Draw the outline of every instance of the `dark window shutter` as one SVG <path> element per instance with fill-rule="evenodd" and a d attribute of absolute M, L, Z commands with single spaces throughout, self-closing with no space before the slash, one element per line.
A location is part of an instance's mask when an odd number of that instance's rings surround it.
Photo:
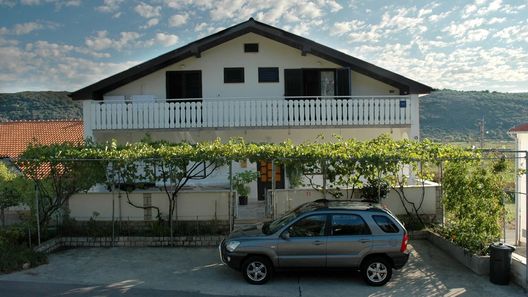
<path fill-rule="evenodd" d="M 224 83 L 243 83 L 244 81 L 244 68 L 242 67 L 234 67 L 232 68 L 224 68 Z"/>
<path fill-rule="evenodd" d="M 167 99 L 195 98 L 202 98 L 202 92 L 201 71 L 166 71 L 166 95 Z"/>
<path fill-rule="evenodd" d="M 182 98 L 183 96 L 183 88 L 184 84 L 183 79 L 183 73 L 178 71 L 169 71 L 167 72 L 166 73 L 166 95 L 167 99 Z"/>
<path fill-rule="evenodd" d="M 201 75 L 201 71 L 195 71 L 187 73 L 186 77 L 185 88 L 185 97 L 183 98 L 201 98 L 202 96 L 202 88 Z"/>
<path fill-rule="evenodd" d="M 258 70 L 258 81 L 261 82 L 279 82 L 279 72 L 278 67 L 259 67 Z"/>
<path fill-rule="evenodd" d="M 337 81 L 336 94 L 338 96 L 350 96 L 351 94 L 351 82 L 350 69 L 348 68 L 342 68 L 336 70 Z"/>
<path fill-rule="evenodd" d="M 303 82 L 302 69 L 284 69 L 285 94 L 285 96 L 302 96 L 303 94 Z"/>

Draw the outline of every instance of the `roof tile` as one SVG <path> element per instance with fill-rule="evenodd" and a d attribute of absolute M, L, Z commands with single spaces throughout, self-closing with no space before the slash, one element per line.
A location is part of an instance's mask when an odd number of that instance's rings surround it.
<path fill-rule="evenodd" d="M 80 120 L 54 120 L 52 121 L 17 121 L 0 123 L 0 156 L 15 158 L 22 154 L 30 143 L 49 144 L 68 142 L 78 143 L 83 141 L 83 122 Z"/>

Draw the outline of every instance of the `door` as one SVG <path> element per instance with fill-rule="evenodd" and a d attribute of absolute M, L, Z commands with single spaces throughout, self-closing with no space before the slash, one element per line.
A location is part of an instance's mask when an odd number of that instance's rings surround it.
<path fill-rule="evenodd" d="M 363 256 L 366 253 L 371 249 L 372 242 L 371 231 L 361 216 L 354 214 L 333 214 L 331 217 L 330 233 L 327 240 L 327 267 L 358 267 Z"/>
<path fill-rule="evenodd" d="M 292 268 L 297 267 L 326 267 L 326 236 L 325 236 L 327 221 L 327 215 L 312 215 L 303 218 L 292 224 L 287 230 L 290 237 L 287 239 L 279 238 L 277 253 L 280 267 L 288 267 Z"/>
<path fill-rule="evenodd" d="M 265 200 L 267 190 L 272 189 L 272 163 L 267 161 L 261 161 L 257 163 L 257 170 L 259 171 L 260 175 L 257 185 L 258 195 L 258 200 L 262 201 Z M 282 165 L 275 164 L 275 189 L 284 189 L 285 184 L 284 179 L 284 169 Z"/>

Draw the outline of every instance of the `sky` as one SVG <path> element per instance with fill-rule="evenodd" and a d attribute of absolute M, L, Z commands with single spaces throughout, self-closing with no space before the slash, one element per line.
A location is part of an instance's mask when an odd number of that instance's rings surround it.
<path fill-rule="evenodd" d="M 297 0 L 142 0 L 0 0 L 0 93 L 21 91 L 56 90 L 74 91 L 152 58 L 250 18 L 275 26 L 318 42 L 438 89 L 446 88 L 460 90 L 484 90 L 506 92 L 528 92 L 528 0 L 473 0 L 401 1 L 319 0 L 315 1 Z"/>

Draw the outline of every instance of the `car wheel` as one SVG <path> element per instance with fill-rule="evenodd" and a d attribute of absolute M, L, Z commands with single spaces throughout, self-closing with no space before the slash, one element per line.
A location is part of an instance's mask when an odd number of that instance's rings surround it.
<path fill-rule="evenodd" d="M 390 263 L 386 259 L 382 257 L 371 257 L 373 258 L 366 259 L 362 266 L 361 272 L 365 281 L 368 285 L 375 286 L 381 286 L 387 283 L 391 279 L 392 273 L 392 267 Z"/>
<path fill-rule="evenodd" d="M 245 279 L 248 283 L 253 284 L 260 285 L 266 283 L 271 277 L 273 268 L 270 262 L 267 258 L 258 256 L 253 256 L 244 261 L 242 268 L 242 273 Z"/>

